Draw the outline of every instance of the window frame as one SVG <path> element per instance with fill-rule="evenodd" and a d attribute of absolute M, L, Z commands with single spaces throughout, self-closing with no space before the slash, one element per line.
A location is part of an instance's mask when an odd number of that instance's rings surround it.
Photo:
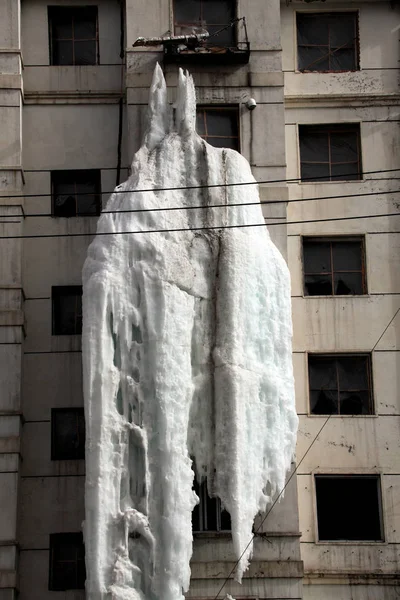
<path fill-rule="evenodd" d="M 52 4 L 47 6 L 48 31 L 49 47 L 49 66 L 59 66 L 90 67 L 100 65 L 99 32 L 99 25 L 98 6 L 94 4 L 92 5 L 54 5 Z M 73 62 L 69 64 L 62 64 L 54 62 L 54 46 L 53 33 L 53 14 L 70 11 L 72 16 L 72 28 L 73 26 L 74 12 L 77 12 L 90 9 L 95 13 L 95 29 L 96 31 L 95 38 L 84 38 L 77 40 L 74 37 L 70 38 L 56 38 L 60 41 L 72 41 Z M 95 62 L 83 65 L 79 64 L 75 64 L 75 41 L 92 41 L 94 40 L 96 45 L 95 58 Z"/>
<path fill-rule="evenodd" d="M 318 468 L 311 472 L 312 484 L 312 494 L 314 533 L 315 545 L 322 545 L 330 544 L 339 545 L 387 545 L 387 539 L 384 515 L 386 511 L 384 510 L 385 502 L 383 483 L 383 473 L 375 471 L 373 472 L 369 469 L 354 469 L 350 473 L 348 469 L 344 470 L 340 469 L 323 469 Z M 318 514 L 317 489 L 316 478 L 326 478 L 334 479 L 338 478 L 359 479 L 363 478 L 370 479 L 375 479 L 377 483 L 377 494 L 378 514 L 381 538 L 380 540 L 333 539 L 320 539 L 319 533 Z"/>
<path fill-rule="evenodd" d="M 362 129 L 360 121 L 347 121 L 344 123 L 298 123 L 297 127 L 298 153 L 298 171 L 299 175 L 298 184 L 316 184 L 347 183 L 360 182 L 364 180 L 362 153 Z M 358 161 L 353 161 L 331 162 L 331 160 L 327 161 L 306 161 L 301 159 L 301 132 L 308 129 L 313 130 L 317 133 L 325 133 L 329 136 L 328 141 L 328 146 L 329 158 L 331 158 L 331 148 L 330 137 L 332 134 L 341 132 L 346 133 L 356 133 L 357 149 Z M 302 164 L 329 164 L 329 178 L 323 176 L 312 178 L 308 177 L 303 179 L 302 174 Z M 357 162 L 358 167 L 357 178 L 345 178 L 339 179 L 331 175 L 332 165 L 339 165 L 354 164 Z"/>
<path fill-rule="evenodd" d="M 52 286 L 51 291 L 52 324 L 52 336 L 82 335 L 82 325 L 77 327 L 77 322 L 79 319 L 82 324 L 82 304 L 81 307 L 81 312 L 76 311 L 74 318 L 75 320 L 75 331 L 66 333 L 60 330 L 60 324 L 58 321 L 61 311 L 59 306 L 57 306 L 57 300 L 63 297 L 63 291 L 70 290 L 74 290 L 78 291 L 80 289 L 81 293 L 80 297 L 82 297 L 82 285 L 71 285 L 69 286 L 64 285 L 60 286 Z M 67 295 L 78 297 L 77 293 L 64 294 Z"/>
<path fill-rule="evenodd" d="M 307 389 L 308 404 L 307 409 L 308 413 L 307 416 L 314 418 L 328 417 L 345 418 L 377 418 L 374 389 L 373 362 L 373 352 L 352 352 L 306 352 L 307 363 L 306 367 Z M 340 413 L 340 386 L 338 382 L 336 390 L 337 391 L 338 413 L 312 413 L 311 400 L 310 362 L 310 357 L 316 358 L 327 359 L 331 358 L 336 360 L 342 357 L 365 357 L 367 360 L 367 371 L 368 393 L 369 397 L 368 402 L 369 413 L 364 414 L 360 413 L 352 414 L 346 414 Z M 338 377 L 337 367 L 336 369 L 336 377 Z M 356 390 L 343 390 L 347 392 Z"/>
<path fill-rule="evenodd" d="M 369 295 L 368 290 L 367 265 L 366 254 L 366 244 L 365 235 L 331 236 L 329 235 L 323 236 L 301 235 L 301 256 L 302 278 L 302 294 L 304 298 L 346 298 L 365 297 Z M 307 242 L 316 244 L 321 243 L 331 243 L 331 271 L 326 273 L 331 275 L 332 289 L 332 294 L 318 294 L 312 295 L 306 293 L 306 275 L 318 275 L 323 273 L 306 273 L 305 266 L 305 261 L 304 246 Z M 361 271 L 349 271 L 339 270 L 335 271 L 334 266 L 332 244 L 340 242 L 347 243 L 356 242 L 360 242 L 361 246 Z M 334 279 L 335 273 L 347 273 L 352 272 L 361 273 L 362 279 L 362 288 L 364 291 L 360 294 L 334 294 Z"/>
<path fill-rule="evenodd" d="M 100 214 L 102 209 L 101 192 L 101 169 L 65 169 L 63 170 L 52 170 L 50 175 L 51 179 L 51 212 L 53 218 L 71 218 L 94 217 L 98 217 Z M 75 215 L 67 215 L 57 214 L 56 207 L 56 199 L 60 194 L 56 193 L 56 185 L 62 183 L 68 183 L 74 186 Z M 95 190 L 93 194 L 96 204 L 96 212 L 90 213 L 79 212 L 78 209 L 80 196 L 89 194 L 83 193 L 78 191 L 77 186 L 80 182 L 76 180 L 85 177 L 85 173 L 87 177 L 92 177 L 92 181 L 95 187 Z M 70 182 L 67 182 L 67 174 L 69 174 L 71 178 Z M 62 176 L 66 177 L 64 181 Z"/>
<path fill-rule="evenodd" d="M 84 407 L 64 407 L 62 408 L 51 408 L 51 461 L 70 460 L 85 460 L 85 422 Z M 76 418 L 80 417 L 83 418 L 84 431 L 83 438 L 83 442 L 80 442 L 77 450 L 75 456 L 69 455 L 67 451 L 60 452 L 57 442 L 56 427 L 56 416 L 65 413 L 76 413 Z M 78 436 L 79 436 L 79 426 L 77 421 L 76 427 Z"/>
<path fill-rule="evenodd" d="M 236 118 L 237 136 L 223 136 L 208 134 L 208 132 L 203 135 L 197 132 L 197 127 L 195 132 L 203 139 L 208 143 L 208 138 L 230 139 L 237 140 L 237 148 L 232 148 L 228 147 L 228 148 L 233 149 L 240 153 L 241 147 L 240 115 L 239 111 L 239 107 L 236 105 L 217 105 L 219 104 L 206 105 L 198 104 L 196 112 L 196 123 L 200 111 L 204 111 L 205 116 L 209 112 L 217 113 L 220 112 L 226 112 L 234 114 Z M 206 132 L 207 130 L 207 120 L 204 121 Z M 212 146 L 221 149 L 226 147 Z"/>
<path fill-rule="evenodd" d="M 343 8 L 333 9 L 309 10 L 294 10 L 294 72 L 300 74 L 331 74 L 352 73 L 361 71 L 360 31 L 360 13 L 359 9 L 349 8 Z M 356 34 L 354 47 L 355 55 L 356 68 L 350 70 L 346 69 L 342 70 L 316 70 L 312 71 L 304 69 L 299 69 L 299 53 L 298 32 L 297 21 L 298 15 L 322 15 L 324 16 L 328 14 L 345 14 L 347 13 L 351 13 L 355 15 L 355 20 Z"/>
<path fill-rule="evenodd" d="M 188 35 L 177 31 L 179 27 L 180 28 L 186 27 L 189 28 L 198 27 L 202 27 L 201 20 L 199 23 L 195 22 L 193 23 L 177 22 L 175 17 L 176 13 L 175 5 L 178 0 L 172 0 L 171 11 L 171 29 L 174 33 L 174 35 Z M 218 39 L 216 38 L 216 42 L 211 45 L 224 48 L 238 48 L 238 37 L 237 22 L 235 24 L 231 26 L 232 34 L 232 45 L 218 44 Z M 233 1 L 233 19 L 236 19 L 238 15 L 238 9 L 237 2 Z M 228 23 L 224 24 L 214 23 L 208 23 L 209 26 L 220 26 L 217 28 L 221 29 L 229 24 Z M 202 7 L 205 0 L 200 0 L 200 9 L 202 12 Z M 206 47 L 208 45 L 207 40 L 205 42 Z M 187 0 L 182 0 L 183 3 Z"/>
<path fill-rule="evenodd" d="M 85 567 L 85 551 L 82 532 L 72 532 L 70 533 L 56 533 L 50 534 L 49 547 L 49 566 L 48 589 L 51 591 L 60 591 L 85 589 L 86 570 Z M 56 563 L 61 562 L 74 562 L 75 566 L 75 582 L 78 586 L 71 587 L 67 587 L 56 583 L 55 578 Z M 62 540 L 69 541 L 76 540 L 76 554 L 83 548 L 83 558 L 80 558 L 77 554 L 74 561 L 67 560 L 61 561 L 55 561 L 55 552 L 61 547 Z M 79 576 L 78 565 L 80 561 L 83 561 L 83 571 L 85 575 L 85 578 L 81 586 L 79 583 Z"/>
<path fill-rule="evenodd" d="M 194 536 L 211 534 L 212 535 L 218 534 L 219 535 L 231 535 L 232 530 L 232 526 L 228 529 L 223 529 L 221 524 L 222 522 L 222 514 L 223 510 L 220 498 L 216 496 L 210 496 L 208 490 L 207 479 L 202 480 L 201 484 L 198 483 L 195 476 L 193 483 L 194 487 L 193 488 L 199 498 L 199 503 L 194 508 L 192 512 L 192 532 Z M 207 526 L 208 511 L 207 498 L 211 500 L 215 500 L 215 520 L 217 525 L 217 529 L 208 529 Z M 194 529 L 193 524 L 193 515 L 195 510 L 199 510 L 199 526 L 204 528 Z M 231 515 L 226 511 L 229 517 L 231 523 Z"/>

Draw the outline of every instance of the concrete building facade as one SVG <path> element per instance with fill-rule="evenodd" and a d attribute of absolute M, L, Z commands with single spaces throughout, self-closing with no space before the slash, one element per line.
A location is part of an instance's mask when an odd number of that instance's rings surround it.
<path fill-rule="evenodd" d="M 187 31 L 191 0 L 47 0 L 4 0 L 0 4 L 0 356 L 0 600 L 69 599 L 84 599 L 80 532 L 84 518 L 84 482 L 81 350 L 79 300 L 82 263 L 96 227 L 96 216 L 111 190 L 128 176 L 130 162 L 141 141 L 151 74 L 157 61 L 162 65 L 173 102 L 179 66 L 187 67 L 194 76 L 203 133 L 239 149 L 249 161 L 260 186 L 264 215 L 272 237 L 287 259 L 292 277 L 294 337 L 293 349 L 299 429 L 296 474 L 289 480 L 284 500 L 275 506 L 256 535 L 254 561 L 241 586 L 230 580 L 219 596 L 231 593 L 236 598 L 331 600 L 393 600 L 398 597 L 400 509 L 398 335 L 400 299 L 398 166 L 399 148 L 399 10 L 387 1 L 263 2 L 256 0 L 197 2 L 207 25 L 207 10 L 214 10 L 213 31 L 223 28 L 233 17 L 244 18 L 220 34 L 204 55 L 188 50 L 179 55 L 173 47 L 133 47 L 135 39 Z M 195 537 L 190 598 L 215 598 L 234 564 L 229 535 L 217 517 L 218 526 L 202 527 Z M 245 106 L 254 97 L 258 107 L 250 112 Z M 220 46 L 232 48 L 225 57 Z"/>

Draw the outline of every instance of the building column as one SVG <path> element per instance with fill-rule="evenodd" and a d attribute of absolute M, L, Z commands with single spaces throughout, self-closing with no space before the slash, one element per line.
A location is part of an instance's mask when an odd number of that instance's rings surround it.
<path fill-rule="evenodd" d="M 0 600 L 13 600 L 17 594 L 18 585 L 17 576 L 18 548 L 17 515 L 20 459 L 20 433 L 21 423 L 20 400 L 23 328 L 23 294 L 21 278 L 21 239 L 11 239 L 22 234 L 22 192 L 23 182 L 21 137 L 22 113 L 22 62 L 20 38 L 20 0 L 1 0 L 0 5 L 0 130 L 2 134 L 0 138 L 0 365 L 0 564 Z"/>

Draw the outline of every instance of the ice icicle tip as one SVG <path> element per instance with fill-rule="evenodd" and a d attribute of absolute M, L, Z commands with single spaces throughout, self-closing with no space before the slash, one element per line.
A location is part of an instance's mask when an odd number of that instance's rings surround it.
<path fill-rule="evenodd" d="M 167 98 L 167 88 L 163 72 L 159 64 L 157 62 L 154 72 L 149 97 L 147 117 L 147 127 L 142 146 L 145 145 L 149 151 L 153 150 L 165 137 L 169 131 L 170 114 L 171 110 Z"/>
<path fill-rule="evenodd" d="M 178 133 L 183 137 L 190 135 L 195 131 L 196 119 L 196 98 L 194 82 L 192 76 L 186 71 L 184 72 L 180 67 L 179 71 L 176 106 L 176 113 L 175 120 Z"/>

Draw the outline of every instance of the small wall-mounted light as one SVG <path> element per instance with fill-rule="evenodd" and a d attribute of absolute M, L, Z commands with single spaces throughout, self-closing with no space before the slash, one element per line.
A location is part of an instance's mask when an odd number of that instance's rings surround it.
<path fill-rule="evenodd" d="M 255 99 L 254 98 L 250 98 L 246 101 L 245 105 L 248 110 L 252 111 L 256 108 L 257 104 Z"/>

